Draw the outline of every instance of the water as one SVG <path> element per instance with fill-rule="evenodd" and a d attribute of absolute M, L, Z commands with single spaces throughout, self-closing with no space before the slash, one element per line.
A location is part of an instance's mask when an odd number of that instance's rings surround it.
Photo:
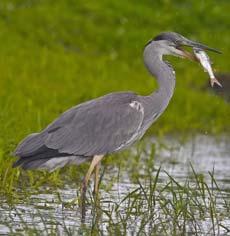
<path fill-rule="evenodd" d="M 19 199 L 16 204 L 10 205 L 8 199 L 0 198 L 0 235 L 4 234 L 29 231 L 34 232 L 60 234 L 72 234 L 77 235 L 82 232 L 99 231 L 107 235 L 119 225 L 121 232 L 128 234 L 136 234 L 138 230 L 149 234 L 156 232 L 173 232 L 174 224 L 183 226 L 183 216 L 179 212 L 178 217 L 174 218 L 175 206 L 181 202 L 185 202 L 183 198 L 187 197 L 193 203 L 189 203 L 188 208 L 194 205 L 194 209 L 190 210 L 194 215 L 187 221 L 183 232 L 196 233 L 200 235 L 213 234 L 219 235 L 230 233 L 230 211 L 230 152 L 229 137 L 223 137 L 217 138 L 205 136 L 197 136 L 182 144 L 174 137 L 166 138 L 163 143 L 159 143 L 153 138 L 148 141 L 145 149 L 139 157 L 140 163 L 137 163 L 136 169 L 129 166 L 121 168 L 117 166 L 107 168 L 103 177 L 99 203 L 95 204 L 91 191 L 88 192 L 85 215 L 84 220 L 78 203 L 68 205 L 77 195 L 76 184 L 70 183 L 63 188 L 54 192 L 48 188 L 44 188 L 25 199 L 22 193 L 18 193 Z M 200 186 L 202 191 L 202 185 L 197 185 L 192 166 L 198 176 L 204 179 L 211 192 L 204 195 L 192 196 L 193 190 Z M 182 186 L 189 183 L 191 193 L 187 194 L 175 184 L 172 191 L 167 184 L 170 180 L 170 175 Z M 157 175 L 157 169 L 161 167 L 156 189 L 151 195 L 148 179 Z M 150 149 L 155 142 L 155 155 L 152 162 L 148 162 L 152 155 Z M 218 187 L 213 182 L 211 176 L 214 174 Z M 132 152 L 135 157 L 137 149 L 133 147 Z M 138 178 L 134 177 L 136 170 Z M 182 197 L 180 202 L 176 197 Z M 215 213 L 211 211 L 213 205 Z M 173 224 L 172 219 L 177 219 Z M 164 231 L 164 224 L 167 226 Z M 150 216 L 150 220 L 145 220 Z"/>

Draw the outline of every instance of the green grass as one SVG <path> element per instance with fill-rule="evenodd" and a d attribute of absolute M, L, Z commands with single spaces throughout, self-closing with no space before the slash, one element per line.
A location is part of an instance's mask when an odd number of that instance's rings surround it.
<path fill-rule="evenodd" d="M 184 182 L 179 181 L 160 169 L 156 170 L 154 177 L 151 172 L 144 177 L 140 175 L 136 178 L 136 187 L 130 190 L 122 197 L 117 193 L 108 191 L 109 196 L 106 197 L 102 195 L 100 199 L 96 199 L 92 196 L 92 192 L 88 191 L 86 206 L 86 222 L 81 222 L 81 210 L 79 205 L 66 204 L 65 196 L 43 203 L 44 199 L 37 202 L 22 192 L 23 200 L 19 199 L 19 203 L 29 208 L 29 212 L 25 212 L 15 200 L 10 204 L 10 208 L 13 213 L 8 216 L 4 214 L 6 220 L 5 224 L 14 236 L 16 227 L 9 219 L 12 214 L 17 218 L 17 231 L 29 235 L 40 235 L 42 232 L 48 235 L 56 235 L 57 232 L 62 232 L 66 235 L 99 235 L 103 234 L 114 235 L 126 235 L 132 233 L 135 235 L 186 235 L 190 233 L 193 235 L 221 235 L 230 232 L 227 222 L 230 211 L 230 205 L 229 198 L 226 198 L 217 183 L 213 172 L 210 172 L 206 179 L 201 175 L 195 172 L 191 166 L 193 171 L 191 176 Z M 65 212 L 76 212 L 75 218 L 75 225 L 70 226 L 65 219 Z M 62 204 L 63 208 L 62 212 L 58 211 L 58 218 L 53 209 L 60 209 Z M 40 190 L 40 194 L 47 192 L 43 190 Z M 167 176 L 162 178 L 161 174 L 166 174 Z M 60 194 L 55 191 L 53 196 Z M 59 221 L 63 217 L 63 222 Z"/>
<path fill-rule="evenodd" d="M 44 172 L 25 172 L 11 168 L 13 159 L 10 155 L 19 141 L 31 132 L 38 132 L 64 111 L 69 108 L 79 103 L 113 91 L 131 90 L 144 95 L 148 94 L 157 87 L 155 80 L 151 78 L 144 67 L 142 60 L 143 47 L 148 40 L 163 31 L 175 31 L 223 51 L 222 55 L 210 55 L 218 71 L 224 72 L 229 70 L 228 52 L 230 51 L 229 35 L 230 9 L 229 1 L 220 0 L 217 5 L 215 1 L 172 1 L 168 0 L 160 1 L 127 1 L 113 0 L 109 1 L 57 0 L 1 0 L 0 5 L 0 110 L 0 192 L 14 197 L 15 188 L 28 186 L 36 188 L 47 183 L 56 187 L 60 186 L 72 176 L 79 179 L 85 171 L 85 167 L 71 168 L 51 174 Z M 183 136 L 198 132 L 209 134 L 229 132 L 230 106 L 222 99 L 202 89 L 203 85 L 207 83 L 208 77 L 197 64 L 169 57 L 176 70 L 177 78 L 177 85 L 174 96 L 165 114 L 154 125 L 148 133 L 160 136 L 169 133 L 178 133 Z M 59 177 L 59 172 L 64 173 L 65 178 L 62 182 Z"/>

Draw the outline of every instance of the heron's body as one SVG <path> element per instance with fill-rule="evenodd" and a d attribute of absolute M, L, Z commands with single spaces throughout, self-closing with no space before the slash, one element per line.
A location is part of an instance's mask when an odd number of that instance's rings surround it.
<path fill-rule="evenodd" d="M 168 64 L 164 63 L 160 57 L 156 57 L 154 52 L 158 48 L 152 47 L 152 53 L 144 52 L 145 63 L 150 72 L 156 68 L 161 68 L 161 75 L 154 75 L 163 79 L 159 81 L 159 90 L 148 96 L 141 96 L 131 92 L 122 92 L 112 93 L 84 103 L 72 108 L 64 113 L 40 133 L 31 135 L 24 140 L 17 148 L 15 154 L 21 158 L 13 166 L 21 165 L 25 169 L 33 169 L 38 168 L 52 170 L 67 164 L 79 164 L 90 159 L 96 155 L 104 155 L 119 151 L 129 146 L 142 137 L 151 124 L 153 123 L 166 108 L 173 93 L 175 82 L 174 72 Z"/>
<path fill-rule="evenodd" d="M 20 157 L 14 164 L 14 166 L 20 166 L 25 169 L 46 169 L 51 171 L 59 167 L 62 167 L 68 164 L 79 164 L 83 162 L 93 160 L 86 178 L 87 182 L 94 168 L 105 155 L 119 151 L 128 147 L 143 136 L 146 131 L 152 124 L 163 112 L 166 108 L 173 94 L 175 85 L 175 72 L 168 63 L 163 61 L 162 56 L 165 54 L 170 54 L 184 56 L 183 52 L 176 48 L 176 42 L 188 40 L 177 34 L 173 33 L 166 33 L 157 37 L 146 45 L 144 52 L 144 61 L 147 68 L 152 75 L 157 79 L 159 86 L 158 90 L 147 96 L 141 96 L 131 92 L 122 92 L 112 93 L 84 103 L 72 108 L 64 113 L 40 133 L 32 134 L 23 140 L 18 146 L 15 152 L 16 156 Z M 196 43 L 196 46 L 203 46 Z"/>

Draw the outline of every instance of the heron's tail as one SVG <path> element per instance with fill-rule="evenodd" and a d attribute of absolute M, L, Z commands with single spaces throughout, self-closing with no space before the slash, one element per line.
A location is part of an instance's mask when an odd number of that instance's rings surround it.
<path fill-rule="evenodd" d="M 17 167 L 19 166 L 26 170 L 33 169 L 39 169 L 51 171 L 54 171 L 55 169 L 64 167 L 66 165 L 73 164 L 78 165 L 84 162 L 88 161 L 92 159 L 92 157 L 76 156 L 75 156 L 68 154 L 62 153 L 58 153 L 58 151 L 49 149 L 44 153 L 27 157 L 19 157 L 19 158 L 13 165 L 13 167 Z"/>
<path fill-rule="evenodd" d="M 28 136 L 23 140 L 20 142 L 16 149 L 14 153 L 15 156 L 22 156 L 24 157 L 38 154 L 39 153 L 43 152 L 44 142 L 46 135 L 45 133 L 33 133 Z"/>
<path fill-rule="evenodd" d="M 34 133 L 25 138 L 17 147 L 14 153 L 15 157 L 16 156 L 20 158 L 13 164 L 13 167 L 17 167 L 19 166 L 26 170 L 31 169 L 45 169 L 51 171 L 69 164 L 74 164 L 78 165 L 82 163 L 91 159 L 91 157 L 79 156 L 74 156 L 73 154 L 65 153 L 60 153 L 58 150 L 49 148 L 45 145 L 45 139 L 48 135 L 45 133 Z"/>

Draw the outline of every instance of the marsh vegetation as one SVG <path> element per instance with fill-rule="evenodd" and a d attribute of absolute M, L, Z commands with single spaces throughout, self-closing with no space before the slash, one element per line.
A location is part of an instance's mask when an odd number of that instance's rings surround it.
<path fill-rule="evenodd" d="M 56 187 L 48 181 L 38 188 L 34 188 L 34 183 L 27 182 L 23 188 L 19 187 L 5 197 L 1 199 L 0 216 L 1 232 L 39 234 L 43 232 L 47 234 L 74 235 L 85 234 L 138 235 L 184 235 L 188 233 L 199 235 L 222 235 L 230 232 L 230 221 L 229 216 L 230 212 L 229 151 L 229 138 L 213 138 L 202 136 L 198 136 L 181 143 L 173 137 L 156 146 L 156 140 L 149 140 L 135 147 L 124 155 L 119 155 L 115 161 L 104 164 L 104 174 L 100 186 L 100 194 L 97 200 L 92 193 L 92 187 L 88 190 L 85 210 L 82 214 L 80 203 L 75 199 L 79 194 L 80 187 L 78 178 L 73 174 L 67 185 L 65 180 Z M 131 154 L 132 158 L 127 166 L 127 159 Z M 60 175 L 64 177 L 64 172 Z"/>

